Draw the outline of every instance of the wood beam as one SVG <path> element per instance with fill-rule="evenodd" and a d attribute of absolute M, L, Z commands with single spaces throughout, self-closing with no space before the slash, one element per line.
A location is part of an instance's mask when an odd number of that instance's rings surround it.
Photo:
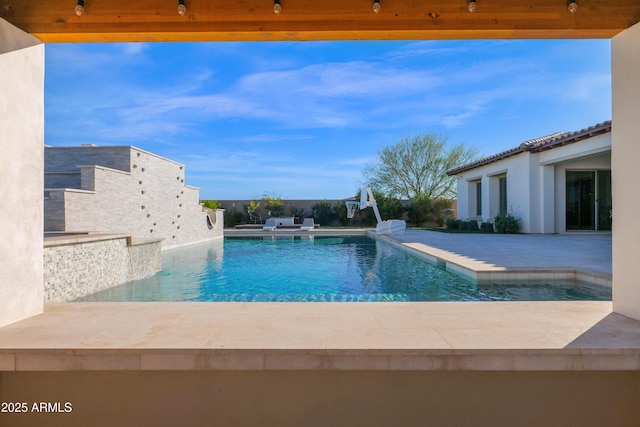
<path fill-rule="evenodd" d="M 567 9 L 567 0 L 477 0 L 477 11 L 471 14 L 467 9 L 467 0 L 381 0 L 382 10 L 377 14 L 372 11 L 372 0 L 281 0 L 282 14 L 273 13 L 273 0 L 186 0 L 187 14 L 182 16 L 177 13 L 177 0 L 85 0 L 85 13 L 79 17 L 74 12 L 75 0 L 0 0 L 0 17 L 46 42 L 181 41 L 315 40 L 392 39 L 486 39 L 609 38 L 640 21 L 640 0 L 578 0 L 578 12 L 570 13 Z"/>

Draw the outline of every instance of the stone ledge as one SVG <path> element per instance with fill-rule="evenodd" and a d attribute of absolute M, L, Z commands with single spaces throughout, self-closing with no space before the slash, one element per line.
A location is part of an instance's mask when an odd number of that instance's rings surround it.
<path fill-rule="evenodd" d="M 18 349 L 14 350 L 0 350 L 0 371 L 118 371 L 141 370 L 166 371 L 231 371 L 240 370 L 265 371 L 504 371 L 640 371 L 640 349 L 601 349 L 497 350 L 341 350 L 335 349 L 319 350 L 203 349 Z"/>

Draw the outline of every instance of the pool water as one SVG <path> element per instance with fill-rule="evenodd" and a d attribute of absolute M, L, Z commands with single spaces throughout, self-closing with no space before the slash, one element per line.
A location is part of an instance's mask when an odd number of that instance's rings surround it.
<path fill-rule="evenodd" d="M 527 300 L 611 300 L 611 292 L 609 288 L 593 287 L 571 281 L 560 283 L 523 283 L 488 285 L 480 286 L 469 280 L 445 271 L 385 242 L 363 236 L 349 237 L 298 236 L 268 236 L 256 238 L 232 238 L 166 251 L 162 254 L 162 271 L 151 277 L 131 282 L 81 298 L 77 301 L 282 301 L 464 301 Z"/>

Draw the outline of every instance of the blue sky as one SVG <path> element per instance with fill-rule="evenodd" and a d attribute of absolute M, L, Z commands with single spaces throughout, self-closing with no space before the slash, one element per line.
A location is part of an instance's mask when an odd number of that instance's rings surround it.
<path fill-rule="evenodd" d="M 291 199 L 329 199 L 352 197 L 363 183 L 362 172 L 381 148 L 405 137 L 431 132 L 443 134 L 453 143 L 464 142 L 487 156 L 517 146 L 523 141 L 559 131 L 573 131 L 611 119 L 610 40 L 521 40 L 517 41 L 397 41 L 205 43 L 54 44 L 46 45 L 45 112 L 45 143 L 56 147 L 92 143 L 100 145 L 132 145 L 185 164 L 187 184 L 200 187 L 201 199 L 260 198 L 264 193 Z"/>

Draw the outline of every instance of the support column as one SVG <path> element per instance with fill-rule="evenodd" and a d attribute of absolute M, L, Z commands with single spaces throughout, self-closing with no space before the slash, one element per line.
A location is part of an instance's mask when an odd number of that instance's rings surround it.
<path fill-rule="evenodd" d="M 44 45 L 37 39 L 0 19 L 0 240 L 0 326 L 40 313 L 43 309 L 43 156 L 44 134 Z"/>
<path fill-rule="evenodd" d="M 640 223 L 638 215 L 640 211 L 640 188 L 637 184 L 640 180 L 640 121 L 638 117 L 640 113 L 640 82 L 638 78 L 640 67 L 640 23 L 620 33 L 612 39 L 612 98 L 613 102 L 612 133 L 612 185 L 613 207 L 613 308 L 615 312 L 640 320 Z"/>
<path fill-rule="evenodd" d="M 552 165 L 540 166 L 540 172 L 541 190 L 539 193 L 541 199 L 540 208 L 540 212 L 541 232 L 545 234 L 552 234 L 556 232 L 555 225 L 556 224 L 555 217 L 556 212 L 555 201 L 555 167 Z"/>

